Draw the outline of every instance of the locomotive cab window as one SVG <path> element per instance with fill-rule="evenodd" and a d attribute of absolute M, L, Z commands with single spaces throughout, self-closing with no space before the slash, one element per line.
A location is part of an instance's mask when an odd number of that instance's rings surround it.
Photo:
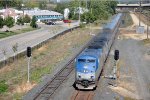
<path fill-rule="evenodd" d="M 90 63 L 94 63 L 96 61 L 93 59 L 87 59 L 87 62 Z"/>
<path fill-rule="evenodd" d="M 86 62 L 86 59 L 78 59 L 78 62 Z"/>

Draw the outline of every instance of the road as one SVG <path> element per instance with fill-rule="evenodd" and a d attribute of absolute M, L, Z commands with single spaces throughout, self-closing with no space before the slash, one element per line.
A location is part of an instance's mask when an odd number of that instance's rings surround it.
<path fill-rule="evenodd" d="M 16 43 L 18 44 L 18 48 L 16 49 L 18 49 L 16 53 L 19 53 L 26 50 L 26 47 L 29 46 L 33 47 L 42 42 L 43 41 L 44 41 L 56 35 L 61 33 L 61 32 L 77 25 L 79 24 L 76 21 L 75 23 L 71 23 L 71 25 L 69 25 L 64 23 L 60 23 L 57 25 L 53 25 L 55 26 L 40 24 L 39 26 L 42 28 L 34 31 L 33 31 L 16 35 L 9 37 L 1 39 L 0 40 L 0 60 L 1 62 L 4 58 L 3 50 L 7 51 L 6 52 L 6 58 L 11 57 L 15 54 L 14 53 L 12 49 L 12 46 L 16 44 Z"/>

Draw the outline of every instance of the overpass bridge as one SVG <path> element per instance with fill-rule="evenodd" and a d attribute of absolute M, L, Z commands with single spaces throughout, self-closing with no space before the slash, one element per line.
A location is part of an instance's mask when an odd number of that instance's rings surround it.
<path fill-rule="evenodd" d="M 140 4 L 117 4 L 117 7 L 120 8 L 138 8 L 140 5 Z M 150 3 L 145 3 L 147 4 L 141 4 L 141 6 L 141 7 L 146 8 L 150 8 Z"/>

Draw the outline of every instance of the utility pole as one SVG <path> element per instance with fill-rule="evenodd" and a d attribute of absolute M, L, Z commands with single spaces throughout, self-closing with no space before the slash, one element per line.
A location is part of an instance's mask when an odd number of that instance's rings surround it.
<path fill-rule="evenodd" d="M 86 9 L 88 9 L 87 4 L 87 0 L 86 1 Z"/>
<path fill-rule="evenodd" d="M 140 9 L 139 14 L 139 26 L 141 26 L 141 17 L 140 19 L 141 15 L 140 17 L 141 11 L 141 0 L 139 2 L 139 11 Z"/>
<path fill-rule="evenodd" d="M 80 12 L 81 8 L 80 10 L 81 0 L 79 0 L 79 26 L 80 24 Z"/>
<path fill-rule="evenodd" d="M 147 40 L 149 37 L 148 38 L 149 31 L 149 27 L 148 23 L 150 22 L 150 18 L 148 16 L 149 16 L 149 12 L 148 11 L 147 21 L 148 21 L 147 26 Z M 150 12 L 150 9 L 148 9 L 149 10 Z"/>

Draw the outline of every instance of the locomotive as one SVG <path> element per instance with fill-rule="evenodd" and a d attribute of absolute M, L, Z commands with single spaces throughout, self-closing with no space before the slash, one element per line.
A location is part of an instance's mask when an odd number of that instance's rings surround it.
<path fill-rule="evenodd" d="M 77 89 L 96 89 L 98 82 L 99 77 L 104 65 L 109 54 L 110 50 L 115 38 L 115 36 L 118 30 L 119 25 L 121 21 L 122 14 L 120 13 L 118 14 L 117 14 L 112 18 L 111 22 L 107 23 L 103 28 L 102 32 L 96 35 L 85 49 L 76 57 L 75 62 L 75 84 L 74 84 Z"/>

